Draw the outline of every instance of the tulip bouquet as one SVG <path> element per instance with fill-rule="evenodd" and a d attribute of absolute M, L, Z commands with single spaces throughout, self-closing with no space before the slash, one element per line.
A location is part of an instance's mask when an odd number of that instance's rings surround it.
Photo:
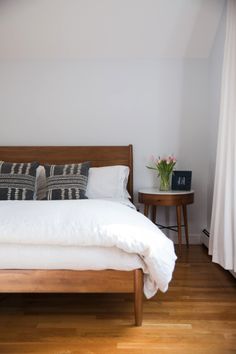
<path fill-rule="evenodd" d="M 147 166 L 147 168 L 158 171 L 158 177 L 160 177 L 160 190 L 163 191 L 168 191 L 170 188 L 170 178 L 173 172 L 174 167 L 177 161 L 175 157 L 172 155 L 165 158 L 160 158 L 160 157 L 156 159 L 154 156 L 151 157 L 153 166 Z"/>

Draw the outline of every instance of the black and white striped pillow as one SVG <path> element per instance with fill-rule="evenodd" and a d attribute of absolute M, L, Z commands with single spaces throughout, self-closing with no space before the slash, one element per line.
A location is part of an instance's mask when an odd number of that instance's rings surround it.
<path fill-rule="evenodd" d="M 85 195 L 87 186 L 88 178 L 88 173 L 90 165 L 90 162 L 85 162 L 77 164 L 53 165 L 44 165 L 46 174 L 46 199 L 49 200 L 79 199 L 88 199 Z"/>
<path fill-rule="evenodd" d="M 0 200 L 30 200 L 34 199 L 35 187 L 36 174 L 36 170 L 38 166 L 38 162 L 26 163 L 15 163 L 0 161 Z"/>

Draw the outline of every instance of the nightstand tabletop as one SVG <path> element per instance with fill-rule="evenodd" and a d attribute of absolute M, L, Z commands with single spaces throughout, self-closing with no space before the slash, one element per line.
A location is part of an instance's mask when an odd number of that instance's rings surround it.
<path fill-rule="evenodd" d="M 194 190 L 187 191 L 181 190 L 177 190 L 161 191 L 157 188 L 144 188 L 139 190 L 139 193 L 148 194 L 161 195 L 159 194 L 166 195 L 174 195 L 185 194 L 189 194 L 194 193 Z"/>

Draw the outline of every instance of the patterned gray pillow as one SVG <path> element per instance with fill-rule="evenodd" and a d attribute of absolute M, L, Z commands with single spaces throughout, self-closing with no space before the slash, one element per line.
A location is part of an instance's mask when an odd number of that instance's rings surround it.
<path fill-rule="evenodd" d="M 88 179 L 88 173 L 90 165 L 90 162 L 86 162 L 77 164 L 53 165 L 44 165 L 46 174 L 46 199 L 49 200 L 80 199 L 88 199 L 85 195 Z"/>
<path fill-rule="evenodd" d="M 0 200 L 30 200 L 34 199 L 36 174 L 36 171 L 38 164 L 37 162 L 27 163 L 15 163 L 0 161 Z"/>

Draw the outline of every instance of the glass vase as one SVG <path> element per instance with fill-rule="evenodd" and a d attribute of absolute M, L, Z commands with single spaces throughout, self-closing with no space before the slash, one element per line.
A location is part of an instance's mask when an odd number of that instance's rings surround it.
<path fill-rule="evenodd" d="M 170 189 L 170 179 L 171 175 L 166 176 L 166 175 L 164 176 L 160 176 L 160 191 L 169 191 Z"/>

